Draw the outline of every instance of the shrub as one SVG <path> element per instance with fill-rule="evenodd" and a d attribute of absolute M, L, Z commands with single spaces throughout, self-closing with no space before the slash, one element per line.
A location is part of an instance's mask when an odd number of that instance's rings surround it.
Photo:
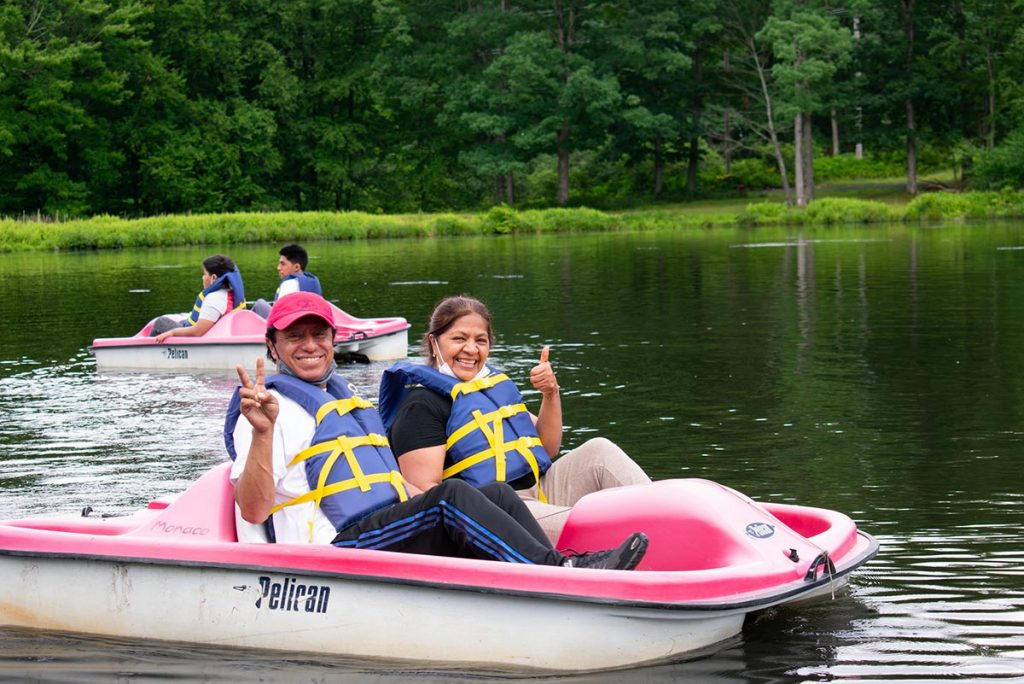
<path fill-rule="evenodd" d="M 855 154 L 841 154 L 836 156 L 819 156 L 815 158 L 814 167 L 815 182 L 825 182 L 838 179 L 861 179 L 884 178 L 905 174 L 905 163 L 897 160 L 878 157 L 856 159 Z"/>
<path fill-rule="evenodd" d="M 787 222 L 783 220 L 793 213 L 787 206 L 779 202 L 762 202 L 758 203 L 748 204 L 737 218 L 737 221 L 742 225 L 750 225 L 748 226 L 777 224 Z"/>
<path fill-rule="evenodd" d="M 512 208 L 504 204 L 492 208 L 486 213 L 482 220 L 482 227 L 488 232 L 501 235 L 522 232 L 523 225 L 517 212 Z"/>
<path fill-rule="evenodd" d="M 1013 132 L 1001 143 L 992 150 L 980 153 L 969 173 L 969 183 L 972 188 L 984 190 L 1013 189 L 1021 188 L 1024 183 L 1024 129 L 1018 129 Z"/>
<path fill-rule="evenodd" d="M 704 192 L 716 195 L 741 193 L 748 190 L 778 189 L 782 185 L 778 171 L 773 161 L 760 158 L 741 158 L 732 161 L 729 174 L 725 172 L 724 165 L 719 162 L 702 166 L 698 175 L 699 185 Z"/>
<path fill-rule="evenodd" d="M 1003 218 L 1024 216 L 1024 193 L 1007 190 L 1000 192 L 946 193 L 929 193 L 918 196 L 907 205 L 905 214 L 908 219 L 931 220 L 946 218 Z"/>
<path fill-rule="evenodd" d="M 811 202 L 805 211 L 808 222 L 826 224 L 882 222 L 886 221 L 899 220 L 899 213 L 883 203 L 875 201 L 845 198 L 823 198 Z"/>

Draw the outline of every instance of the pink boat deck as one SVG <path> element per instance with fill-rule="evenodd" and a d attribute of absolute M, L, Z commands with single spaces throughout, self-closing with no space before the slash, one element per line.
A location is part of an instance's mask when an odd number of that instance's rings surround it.
<path fill-rule="evenodd" d="M 0 522 L 0 553 L 37 554 L 183 564 L 206 564 L 271 568 L 290 573 L 326 573 L 369 579 L 436 584 L 481 591 L 538 592 L 588 600 L 611 600 L 706 608 L 762 600 L 766 595 L 801 591 L 811 561 L 826 549 L 841 575 L 875 552 L 873 539 L 858 532 L 850 518 L 832 511 L 798 506 L 757 504 L 726 487 L 704 480 L 668 480 L 648 486 L 608 490 L 586 497 L 576 505 L 558 547 L 584 551 L 612 547 L 632 531 L 643 530 L 652 538 L 648 554 L 635 572 L 581 570 L 320 546 L 236 542 L 233 491 L 228 479 L 229 463 L 212 469 L 172 503 L 157 502 L 133 515 L 121 518 L 28 519 Z M 764 538 L 751 538 L 751 529 Z M 800 561 L 791 560 L 794 548 Z"/>

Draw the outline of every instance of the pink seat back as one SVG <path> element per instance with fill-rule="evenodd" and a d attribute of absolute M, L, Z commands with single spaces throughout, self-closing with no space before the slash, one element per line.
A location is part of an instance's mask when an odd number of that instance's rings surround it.
<path fill-rule="evenodd" d="M 147 523 L 129 534 L 133 536 L 158 537 L 165 539 L 187 540 L 191 542 L 236 542 L 234 490 L 229 478 L 231 463 L 225 463 L 216 466 L 201 477 L 188 489 Z"/>

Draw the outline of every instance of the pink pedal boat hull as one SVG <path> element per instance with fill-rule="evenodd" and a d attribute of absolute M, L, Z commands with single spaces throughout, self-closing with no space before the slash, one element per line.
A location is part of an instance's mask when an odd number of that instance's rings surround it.
<path fill-rule="evenodd" d="M 253 359 L 264 354 L 266 321 L 254 312 L 244 309 L 227 313 L 203 337 L 172 337 L 159 344 L 149 335 L 155 318 L 131 337 L 95 339 L 89 349 L 94 353 L 98 370 L 233 370 L 238 363 L 251 363 Z M 335 353 L 369 361 L 383 361 L 407 358 L 409 322 L 403 317 L 391 317 L 364 319 L 353 316 L 332 304 L 336 324 Z"/>
<path fill-rule="evenodd" d="M 169 504 L 157 502 L 129 517 L 35 518 L 0 522 L 0 625 L 125 637 L 338 655 L 376 661 L 479 670 L 574 672 L 614 669 L 700 656 L 738 634 L 749 612 L 835 593 L 847 576 L 877 553 L 878 543 L 840 512 L 801 506 L 758 503 L 727 487 L 700 479 L 670 480 L 594 493 L 576 504 L 558 547 L 583 551 L 611 547 L 632 531 L 643 530 L 651 537 L 649 552 L 635 572 L 549 567 L 321 546 L 237 542 L 232 492 L 226 464 L 214 468 Z"/>

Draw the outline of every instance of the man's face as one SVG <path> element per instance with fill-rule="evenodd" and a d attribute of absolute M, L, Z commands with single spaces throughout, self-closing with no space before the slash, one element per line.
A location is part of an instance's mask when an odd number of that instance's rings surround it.
<path fill-rule="evenodd" d="M 272 355 L 277 360 L 283 361 L 299 378 L 311 382 L 321 379 L 327 371 L 334 357 L 333 343 L 335 338 L 332 329 L 321 319 L 314 317 L 305 317 L 296 321 L 286 329 L 276 332 L 274 343 L 269 343 Z"/>
<path fill-rule="evenodd" d="M 301 269 L 300 265 L 287 259 L 284 255 L 280 257 L 277 267 L 278 274 L 280 279 L 284 280 L 287 276 L 300 273 Z"/>

